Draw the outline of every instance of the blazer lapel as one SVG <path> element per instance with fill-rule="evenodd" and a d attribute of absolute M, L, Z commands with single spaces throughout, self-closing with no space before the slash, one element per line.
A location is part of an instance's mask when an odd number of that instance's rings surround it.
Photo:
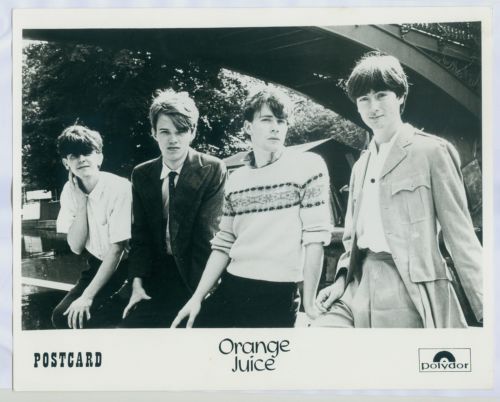
<path fill-rule="evenodd" d="M 191 215 L 193 211 L 193 202 L 198 196 L 198 191 L 210 169 L 209 166 L 203 166 L 197 152 L 190 148 L 188 154 L 181 171 L 176 187 L 175 195 L 172 207 L 169 212 L 169 224 L 171 241 L 175 241 L 179 231 L 180 220 Z"/>
<path fill-rule="evenodd" d="M 381 172 L 380 179 L 386 175 L 399 165 L 406 157 L 407 155 L 406 147 L 411 144 L 414 131 L 413 127 L 407 124 L 405 124 L 402 128 L 400 133 L 392 147 L 386 160 Z"/>
<path fill-rule="evenodd" d="M 162 159 L 160 155 L 151 165 L 151 167 L 146 177 L 145 177 L 148 182 L 143 184 L 143 190 L 146 204 L 152 213 L 153 216 L 158 216 L 158 219 L 154 219 L 154 225 L 160 238 L 163 239 L 162 226 L 162 215 L 163 211 L 162 194 L 162 180 L 160 179 L 162 167 Z"/>

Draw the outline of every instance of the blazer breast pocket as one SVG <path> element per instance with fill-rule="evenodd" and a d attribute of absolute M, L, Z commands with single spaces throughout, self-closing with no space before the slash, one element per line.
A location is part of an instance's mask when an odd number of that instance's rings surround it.
<path fill-rule="evenodd" d="M 391 188 L 391 195 L 394 202 L 397 206 L 399 210 L 402 223 L 416 223 L 428 219 L 431 215 L 429 209 L 432 204 L 431 199 L 431 194 L 430 177 L 425 174 L 417 174 L 392 183 Z"/>

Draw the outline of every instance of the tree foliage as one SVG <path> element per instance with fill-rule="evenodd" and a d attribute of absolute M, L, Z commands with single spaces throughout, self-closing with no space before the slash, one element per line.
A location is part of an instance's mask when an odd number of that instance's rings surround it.
<path fill-rule="evenodd" d="M 200 111 L 197 136 L 193 144 L 196 149 L 224 158 L 244 149 L 249 144 L 242 130 L 241 106 L 252 87 L 263 82 L 202 61 L 170 62 L 161 54 L 135 50 L 102 48 L 98 46 L 81 44 L 33 42 L 24 46 L 23 74 L 23 182 L 27 189 L 45 188 L 59 191 L 66 180 L 55 146 L 55 140 L 65 127 L 77 122 L 100 132 L 104 140 L 104 169 L 128 178 L 135 165 L 160 154 L 150 134 L 148 109 L 155 90 L 167 88 L 190 92 Z M 357 127 L 299 94 L 290 93 L 297 106 L 294 122 L 289 131 L 288 144 L 302 143 L 342 133 L 342 140 L 356 146 L 358 139 L 363 137 Z"/>

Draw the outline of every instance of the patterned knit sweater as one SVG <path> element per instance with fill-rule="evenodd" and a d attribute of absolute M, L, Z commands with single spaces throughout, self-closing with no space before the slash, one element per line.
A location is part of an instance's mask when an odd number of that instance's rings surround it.
<path fill-rule="evenodd" d="M 273 163 L 260 168 L 244 166 L 232 173 L 225 187 L 225 202 L 219 231 L 212 241 L 212 249 L 220 250 L 228 254 L 231 260 L 227 270 L 234 275 L 247 278 L 278 282 L 298 282 L 303 280 L 303 246 L 310 243 L 318 243 L 329 244 L 331 236 L 331 221 L 328 171 L 322 157 L 312 153 L 301 153 L 285 150 L 281 157 Z"/>

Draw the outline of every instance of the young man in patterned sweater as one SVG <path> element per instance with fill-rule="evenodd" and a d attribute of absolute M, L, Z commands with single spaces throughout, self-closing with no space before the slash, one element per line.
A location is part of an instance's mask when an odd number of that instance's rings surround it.
<path fill-rule="evenodd" d="M 251 139 L 253 150 L 246 158 L 246 164 L 231 175 L 226 186 L 224 210 L 219 231 L 212 241 L 212 252 L 200 282 L 193 296 L 180 311 L 172 325 L 176 327 L 185 317 L 189 317 L 187 326 L 212 327 L 293 327 L 299 306 L 298 283 L 303 281 L 303 300 L 305 311 L 310 318 L 315 318 L 319 313 L 315 306 L 314 301 L 323 263 L 323 246 L 330 242 L 331 232 L 329 197 L 329 177 L 325 163 L 318 155 L 310 153 L 297 153 L 285 149 L 284 142 L 288 128 L 289 100 L 280 92 L 264 89 L 248 99 L 244 109 L 244 129 Z M 222 280 L 216 291 L 204 301 L 206 296 L 222 275 Z"/>

